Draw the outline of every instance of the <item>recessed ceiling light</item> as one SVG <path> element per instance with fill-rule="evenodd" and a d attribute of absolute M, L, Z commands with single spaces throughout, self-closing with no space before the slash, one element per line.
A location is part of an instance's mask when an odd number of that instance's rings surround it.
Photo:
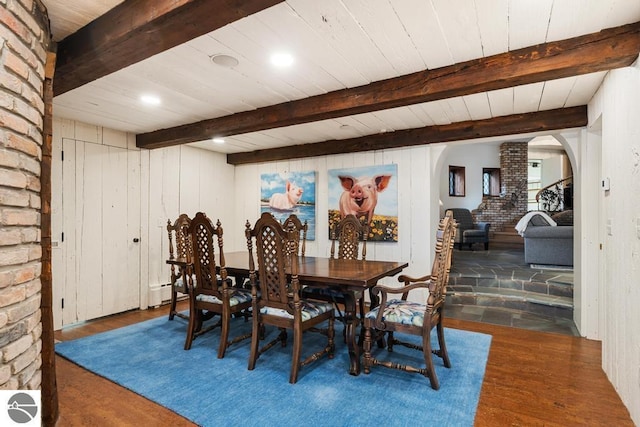
<path fill-rule="evenodd" d="M 224 54 L 215 54 L 217 55 L 212 55 L 211 58 L 212 62 L 220 66 L 231 68 L 237 66 L 239 63 L 238 59 L 232 56 Z"/>
<path fill-rule="evenodd" d="M 270 59 L 272 64 L 273 65 L 277 67 L 287 67 L 292 65 L 294 61 L 294 59 L 292 55 L 288 53 L 282 52 L 278 53 L 276 53 L 272 55 Z"/>
<path fill-rule="evenodd" d="M 156 96 L 152 95 L 144 95 L 140 96 L 140 101 L 145 104 L 150 105 L 159 105 L 161 102 L 160 98 Z"/>
<path fill-rule="evenodd" d="M 213 137 L 213 142 L 217 144 L 223 144 L 225 143 L 225 139 L 220 137 L 215 137 L 214 139 Z"/>

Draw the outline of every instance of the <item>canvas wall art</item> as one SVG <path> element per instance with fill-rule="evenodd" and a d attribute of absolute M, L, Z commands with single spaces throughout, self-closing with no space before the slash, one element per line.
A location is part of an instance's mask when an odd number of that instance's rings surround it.
<path fill-rule="evenodd" d="M 313 170 L 309 172 L 267 173 L 261 175 L 261 212 L 271 212 L 281 223 L 291 214 L 295 214 L 303 222 L 308 222 L 307 240 L 315 240 L 316 196 L 316 174 Z"/>
<path fill-rule="evenodd" d="M 355 214 L 363 224 L 369 224 L 370 230 L 367 241 L 398 242 L 398 180 L 396 164 L 384 165 L 356 168 L 328 170 L 328 177 L 329 237 L 332 226 L 343 217 L 348 214 Z"/>

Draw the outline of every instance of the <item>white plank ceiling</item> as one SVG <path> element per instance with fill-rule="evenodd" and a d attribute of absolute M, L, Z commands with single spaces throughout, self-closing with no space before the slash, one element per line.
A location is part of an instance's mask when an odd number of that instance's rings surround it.
<path fill-rule="evenodd" d="M 133 133 L 141 133 L 222 116 L 365 84 L 426 69 L 432 69 L 537 44 L 570 38 L 617 26 L 640 21 L 640 0 L 288 0 L 280 4 L 56 97 L 54 103 L 54 115 Z M 225 153 L 231 153 L 328 140 L 349 138 L 384 132 L 588 104 L 606 74 L 602 72 L 347 117 L 227 137 L 224 146 L 205 140 L 194 145 Z M 118 4 L 120 0 L 43 0 L 49 11 L 54 39 L 60 40 Z M 277 69 L 270 65 L 269 56 L 276 51 L 290 52 L 295 58 L 294 65 L 285 69 Z M 239 61 L 237 66 L 226 68 L 212 63 L 211 57 L 220 54 L 231 55 Z M 143 106 L 138 99 L 144 94 L 153 94 L 162 100 L 160 106 Z"/>

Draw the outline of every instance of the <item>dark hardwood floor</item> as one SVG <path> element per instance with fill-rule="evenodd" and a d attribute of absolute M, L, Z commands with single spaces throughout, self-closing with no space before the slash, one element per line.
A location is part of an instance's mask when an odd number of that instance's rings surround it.
<path fill-rule="evenodd" d="M 475 421 L 475 426 L 634 426 L 629 414 L 601 368 L 601 343 L 577 337 L 454 319 L 445 319 L 445 326 L 490 334 L 493 338 Z M 60 408 L 59 426 L 194 426 L 189 421 L 103 378 L 93 374 L 60 357 L 56 357 L 57 382 Z M 157 309 L 125 313 L 71 327 L 54 333 L 57 340 L 70 340 L 168 314 L 167 306 Z M 212 363 L 215 363 L 215 349 L 212 349 Z M 465 361 L 452 361 L 455 370 L 455 363 L 465 363 Z M 229 420 L 237 425 L 241 420 Z M 186 308 L 183 301 L 181 309 Z"/>

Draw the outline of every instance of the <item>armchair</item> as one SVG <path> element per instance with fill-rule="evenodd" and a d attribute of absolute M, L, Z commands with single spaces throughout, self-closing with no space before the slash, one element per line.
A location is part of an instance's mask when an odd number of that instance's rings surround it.
<path fill-rule="evenodd" d="M 484 250 L 488 250 L 489 244 L 489 235 L 490 223 L 482 222 L 474 223 L 472 215 L 468 209 L 458 208 L 451 208 L 446 210 L 451 212 L 458 225 L 458 230 L 456 236 L 455 243 L 458 245 L 458 249 L 461 250 L 463 245 L 468 245 L 471 250 L 473 243 L 484 243 Z"/>
<path fill-rule="evenodd" d="M 396 288 L 380 285 L 374 286 L 373 291 L 381 294 L 381 304 L 366 314 L 364 324 L 365 333 L 363 365 L 365 374 L 369 374 L 373 366 L 382 366 L 412 373 L 418 373 L 428 378 L 433 389 L 439 389 L 439 382 L 432 359 L 432 354 L 441 357 L 447 369 L 451 366 L 446 347 L 442 321 L 446 290 L 448 283 L 452 251 L 456 230 L 456 223 L 449 210 L 441 221 L 437 233 L 435 256 L 431 275 L 418 278 L 411 278 L 403 274 L 397 279 L 404 283 L 403 287 Z M 387 335 L 387 348 L 390 353 L 396 344 L 423 352 L 424 367 L 417 367 L 376 359 L 372 353 L 372 341 L 379 341 L 383 347 L 383 337 Z M 407 301 L 409 292 L 416 289 L 428 289 L 428 294 L 425 304 Z M 397 333 L 421 336 L 421 345 L 402 341 L 393 335 Z M 436 327 L 439 349 L 432 349 L 431 340 L 431 330 Z M 402 294 L 400 299 L 389 299 L 389 294 Z"/>
<path fill-rule="evenodd" d="M 181 261 L 185 263 L 191 251 L 191 243 L 190 238 L 187 234 L 187 230 L 192 220 L 185 214 L 181 214 L 172 225 L 170 220 L 167 221 L 167 229 L 169 241 L 169 261 Z M 177 311 L 176 308 L 178 293 L 184 294 L 188 294 L 187 280 L 185 280 L 186 267 L 182 264 L 174 265 L 172 262 L 170 279 L 171 291 L 171 298 L 169 314 L 169 320 L 172 320 L 176 316 L 189 320 L 187 316 Z"/>

